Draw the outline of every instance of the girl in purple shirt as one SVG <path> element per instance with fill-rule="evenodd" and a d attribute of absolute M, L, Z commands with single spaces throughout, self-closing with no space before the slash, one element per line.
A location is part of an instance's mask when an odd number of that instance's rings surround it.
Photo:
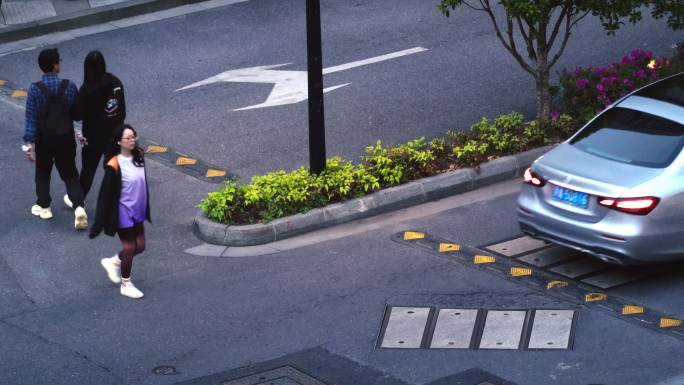
<path fill-rule="evenodd" d="M 118 254 L 108 258 L 104 258 L 100 261 L 112 282 L 121 284 L 120 293 L 125 296 L 132 298 L 143 298 L 143 293 L 137 289 L 130 279 L 133 257 L 145 250 L 145 239 L 143 221 L 150 220 L 149 197 L 143 156 L 144 152 L 137 144 L 137 131 L 129 125 L 121 125 L 114 133 L 116 142 L 112 145 L 113 152 L 106 163 L 104 176 L 98 199 L 95 222 L 91 228 L 90 238 L 94 238 L 102 231 L 111 236 L 117 233 L 122 243 L 122 249 Z"/>

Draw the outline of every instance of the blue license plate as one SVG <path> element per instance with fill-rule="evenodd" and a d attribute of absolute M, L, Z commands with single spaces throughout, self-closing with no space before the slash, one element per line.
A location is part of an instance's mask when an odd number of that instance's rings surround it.
<path fill-rule="evenodd" d="M 588 194 L 557 186 L 553 190 L 552 197 L 553 199 L 564 202 L 577 207 L 586 208 L 588 203 Z"/>

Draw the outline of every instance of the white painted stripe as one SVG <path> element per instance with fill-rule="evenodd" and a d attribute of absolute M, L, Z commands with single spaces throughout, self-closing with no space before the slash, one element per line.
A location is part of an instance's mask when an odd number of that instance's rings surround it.
<path fill-rule="evenodd" d="M 430 310 L 430 308 L 394 307 L 390 311 L 390 316 L 381 345 L 384 348 L 420 348 Z"/>
<path fill-rule="evenodd" d="M 431 343 L 429 348 L 438 348 L 469 349 L 478 312 L 478 309 L 440 309 L 437 320 Z"/>
<path fill-rule="evenodd" d="M 526 313 L 525 311 L 505 311 L 490 311 L 488 312 L 480 344 L 480 349 L 519 349 Z"/>
<path fill-rule="evenodd" d="M 574 311 L 572 310 L 536 310 L 529 343 L 527 348 L 534 349 L 569 349 L 570 336 Z"/>
<path fill-rule="evenodd" d="M 352 62 L 336 66 L 325 68 L 322 71 L 323 74 L 327 74 L 336 72 L 361 66 L 379 62 L 408 55 L 425 51 L 428 49 L 421 47 L 413 47 L 415 48 L 408 49 L 374 57 L 367 59 Z"/>

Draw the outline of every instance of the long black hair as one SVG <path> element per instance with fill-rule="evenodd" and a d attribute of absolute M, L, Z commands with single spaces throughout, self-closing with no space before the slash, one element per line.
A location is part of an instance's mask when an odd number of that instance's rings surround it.
<path fill-rule="evenodd" d="M 121 147 L 119 143 L 121 140 L 124 132 L 127 128 L 132 131 L 136 137 L 138 136 L 137 132 L 131 125 L 127 124 L 122 124 L 117 127 L 113 132 L 111 139 L 112 142 L 110 146 L 110 150 L 107 159 L 109 159 L 120 154 L 121 152 Z M 137 141 L 135 147 L 132 151 L 133 160 L 133 164 L 139 167 L 144 167 L 144 153 L 143 149 L 139 147 Z"/>
<path fill-rule="evenodd" d="M 106 65 L 104 57 L 100 51 L 95 50 L 88 53 L 84 61 L 84 84 L 91 87 L 95 85 L 102 80 L 106 72 Z"/>

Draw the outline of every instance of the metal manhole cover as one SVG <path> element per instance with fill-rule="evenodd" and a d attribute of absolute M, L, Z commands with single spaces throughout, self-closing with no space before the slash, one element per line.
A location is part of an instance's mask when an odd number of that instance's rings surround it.
<path fill-rule="evenodd" d="M 162 366 L 158 366 L 153 369 L 153 373 L 159 375 L 172 375 L 179 374 L 174 366 L 170 366 L 164 365 Z"/>
<path fill-rule="evenodd" d="M 279 368 L 236 379 L 224 381 L 220 385 L 328 385 L 291 366 L 285 366 Z"/>

